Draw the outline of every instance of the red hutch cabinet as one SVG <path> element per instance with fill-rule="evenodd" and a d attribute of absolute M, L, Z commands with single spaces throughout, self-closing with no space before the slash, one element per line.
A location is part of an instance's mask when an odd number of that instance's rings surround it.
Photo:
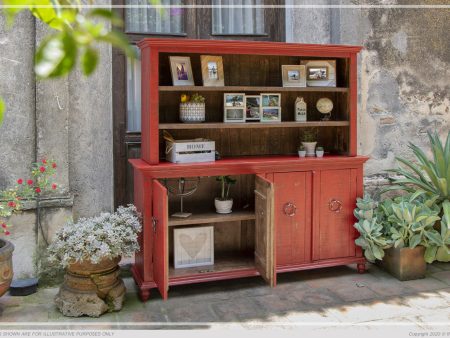
<path fill-rule="evenodd" d="M 132 270 L 143 301 L 149 299 L 151 288 L 157 288 L 165 300 L 168 296 L 169 286 L 260 275 L 270 286 L 275 286 L 277 273 L 355 263 L 361 273 L 366 268 L 362 252 L 354 243 L 357 234 L 353 227 L 355 199 L 363 194 L 363 165 L 367 158 L 357 155 L 357 57 L 360 47 L 336 45 L 317 45 L 265 42 L 161 39 L 144 39 L 139 43 L 142 59 L 142 158 L 130 161 L 134 169 L 134 203 L 143 215 L 143 231 L 140 235 L 141 249 Z M 261 93 L 281 93 L 281 122 L 223 123 L 223 97 L 224 93 L 241 93 L 257 95 Z M 173 262 L 174 248 L 173 229 L 211 224 L 214 229 L 214 266 L 174 269 Z M 304 60 L 336 60 L 336 87 L 282 87 L 281 65 L 297 65 Z M 222 159 L 213 162 L 178 164 L 165 161 L 165 144 L 162 134 L 165 129 L 176 139 L 208 138 L 214 141 Z M 179 209 L 179 200 L 167 192 L 166 180 L 181 178 L 200 178 L 197 192 L 185 200 L 185 207 L 193 216 L 183 219 L 168 216 Z M 183 124 L 178 120 L 180 95 L 198 93 L 206 98 L 206 119 L 205 123 Z M 217 87 L 202 86 L 200 55 L 220 55 L 223 59 L 225 86 Z M 222 215 L 214 213 L 214 198 L 220 188 L 213 176 L 232 175 L 238 182 L 231 188 L 234 201 L 233 213 Z M 169 56 L 190 56 L 195 86 L 172 86 Z M 297 151 L 303 132 L 308 128 L 316 128 L 318 143 L 326 149 L 324 158 L 309 157 L 299 159 Z M 297 96 L 302 96 L 307 104 L 308 122 L 295 122 L 294 106 Z M 315 103 L 323 97 L 331 99 L 333 106 L 331 119 L 323 121 Z"/>

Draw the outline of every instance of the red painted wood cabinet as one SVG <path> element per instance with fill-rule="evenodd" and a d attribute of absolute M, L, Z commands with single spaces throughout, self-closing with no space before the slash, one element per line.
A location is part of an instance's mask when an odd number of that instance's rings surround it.
<path fill-rule="evenodd" d="M 141 247 L 132 270 L 143 301 L 149 298 L 151 289 L 157 288 L 165 300 L 171 286 L 244 277 L 259 276 L 275 287 L 278 273 L 298 270 L 357 263 L 359 272 L 364 270 L 364 258 L 353 242 L 357 235 L 353 227 L 355 199 L 363 193 L 363 164 L 368 158 L 356 155 L 357 75 L 356 57 L 361 47 L 349 46 L 289 44 L 284 43 L 159 39 L 145 39 L 140 42 L 142 61 L 142 159 L 130 160 L 134 170 L 134 202 L 143 215 L 143 230 L 139 239 Z M 242 123 L 223 123 L 223 93 L 242 93 L 253 95 L 264 93 L 281 93 L 281 122 L 267 123 L 250 122 Z M 214 237 L 214 265 L 204 267 L 174 268 L 174 228 L 213 225 Z M 282 87 L 281 66 L 298 64 L 308 59 L 336 61 L 336 87 Z M 162 134 L 167 129 L 176 139 L 207 138 L 214 140 L 222 158 L 213 162 L 185 164 L 173 164 L 165 161 L 165 146 Z M 206 99 L 206 123 L 184 124 L 178 121 L 178 107 L 180 94 L 200 92 Z M 180 178 L 199 178 L 198 191 L 185 200 L 185 208 L 193 215 L 185 219 L 170 217 L 179 207 L 179 200 L 168 192 L 169 181 Z M 202 87 L 200 55 L 221 55 L 224 63 L 225 85 L 221 87 Z M 214 199 L 219 188 L 213 177 L 219 175 L 232 175 L 238 180 L 232 191 L 234 201 L 233 214 L 221 215 L 214 213 Z M 195 84 L 191 86 L 172 86 L 169 56 L 190 56 Z M 299 158 L 296 151 L 305 128 L 318 128 L 318 142 L 327 150 L 324 158 Z M 315 104 L 322 96 L 331 99 L 334 105 L 331 119 L 323 122 Z M 295 122 L 294 103 L 298 96 L 303 96 L 308 105 L 308 122 Z"/>

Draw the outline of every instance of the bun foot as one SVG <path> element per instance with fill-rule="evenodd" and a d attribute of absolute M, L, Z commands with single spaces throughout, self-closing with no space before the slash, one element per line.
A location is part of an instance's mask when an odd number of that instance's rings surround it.
<path fill-rule="evenodd" d="M 366 264 L 364 263 L 358 263 L 357 265 L 357 269 L 358 273 L 362 274 L 366 272 Z"/>
<path fill-rule="evenodd" d="M 150 289 L 141 289 L 139 292 L 139 297 L 142 302 L 146 302 L 150 297 Z"/>

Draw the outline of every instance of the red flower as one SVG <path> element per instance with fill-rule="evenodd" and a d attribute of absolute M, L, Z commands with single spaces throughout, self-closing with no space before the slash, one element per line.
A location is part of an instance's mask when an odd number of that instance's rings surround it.
<path fill-rule="evenodd" d="M 19 178 L 17 181 L 17 182 L 20 186 L 23 182 L 23 179 Z"/>
<path fill-rule="evenodd" d="M 57 184 L 53 183 L 51 187 L 52 187 L 53 190 L 56 190 L 57 186 Z"/>
<path fill-rule="evenodd" d="M 39 169 L 41 173 L 45 172 L 46 168 L 43 166 L 42 165 Z"/>
<path fill-rule="evenodd" d="M 7 205 L 12 208 L 16 207 L 16 203 L 12 201 L 9 201 Z"/>
<path fill-rule="evenodd" d="M 7 228 L 7 225 L 4 223 L 3 224 L 2 222 L 1 227 L 5 229 Z"/>
<path fill-rule="evenodd" d="M 40 193 L 41 191 L 41 190 L 38 186 L 35 190 L 36 193 Z"/>
<path fill-rule="evenodd" d="M 34 184 L 33 183 L 33 180 L 29 179 L 28 181 L 27 179 L 27 184 L 30 185 Z"/>
<path fill-rule="evenodd" d="M 57 164 L 56 163 L 52 163 L 52 168 L 56 168 L 57 166 Z"/>
<path fill-rule="evenodd" d="M 45 159 L 43 159 L 42 162 L 43 164 L 47 164 L 47 160 Z"/>
<path fill-rule="evenodd" d="M 7 236 L 11 235 L 10 234 L 10 232 L 8 231 L 6 231 L 3 233 Z"/>

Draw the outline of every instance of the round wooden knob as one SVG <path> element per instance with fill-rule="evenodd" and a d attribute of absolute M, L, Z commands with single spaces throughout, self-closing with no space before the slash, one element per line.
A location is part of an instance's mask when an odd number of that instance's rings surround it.
<path fill-rule="evenodd" d="M 336 199 L 332 199 L 329 203 L 329 209 L 334 212 L 339 213 L 341 211 L 342 207 L 342 202 Z"/>

